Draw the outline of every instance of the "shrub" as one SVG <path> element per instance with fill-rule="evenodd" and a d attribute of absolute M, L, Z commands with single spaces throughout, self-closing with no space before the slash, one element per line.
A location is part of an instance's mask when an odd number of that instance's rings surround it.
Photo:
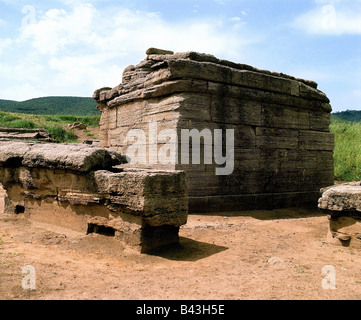
<path fill-rule="evenodd" d="M 7 127 L 12 128 L 20 128 L 29 129 L 33 129 L 37 127 L 36 123 L 33 122 L 33 121 L 22 119 L 19 120 L 11 121 Z"/>
<path fill-rule="evenodd" d="M 72 142 L 76 142 L 78 138 L 78 136 L 72 132 L 68 131 L 64 129 L 60 126 L 55 126 L 51 127 L 48 127 L 46 128 L 48 133 L 50 134 L 52 139 L 55 139 L 57 143 Z"/>

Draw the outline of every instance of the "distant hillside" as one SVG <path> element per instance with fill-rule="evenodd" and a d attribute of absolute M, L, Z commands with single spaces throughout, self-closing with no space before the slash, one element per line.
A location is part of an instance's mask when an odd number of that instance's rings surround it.
<path fill-rule="evenodd" d="M 345 110 L 347 111 L 337 112 L 333 113 L 332 115 L 337 117 L 341 119 L 353 122 L 361 122 L 361 111 L 355 110 Z"/>
<path fill-rule="evenodd" d="M 100 113 L 96 108 L 97 103 L 93 98 L 87 97 L 45 97 L 41 98 L 37 98 L 28 100 L 21 102 L 9 100 L 0 100 L 0 110 L 8 112 L 28 114 L 49 115 L 69 115 L 84 116 L 99 115 Z"/>

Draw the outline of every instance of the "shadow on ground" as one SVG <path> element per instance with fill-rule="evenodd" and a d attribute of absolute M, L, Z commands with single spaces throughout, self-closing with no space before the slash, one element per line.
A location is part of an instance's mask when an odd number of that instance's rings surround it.
<path fill-rule="evenodd" d="M 265 220 L 288 219 L 297 219 L 302 218 L 319 217 L 326 215 L 320 211 L 316 208 L 308 208 L 294 207 L 292 208 L 287 208 L 271 210 L 258 210 L 242 211 L 220 212 L 194 213 L 196 214 L 191 213 L 188 215 L 205 215 L 209 216 L 232 217 L 251 217 L 260 220 Z"/>
<path fill-rule="evenodd" d="M 224 251 L 228 249 L 228 247 L 221 246 L 213 244 L 197 241 L 184 237 L 180 237 L 179 243 L 167 246 L 157 250 L 147 253 L 150 255 L 158 256 L 166 259 L 180 261 L 197 261 L 206 258 Z"/>

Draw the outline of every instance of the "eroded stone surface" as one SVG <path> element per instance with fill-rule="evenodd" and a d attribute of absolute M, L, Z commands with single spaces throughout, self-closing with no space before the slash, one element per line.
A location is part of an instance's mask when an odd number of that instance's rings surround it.
<path fill-rule="evenodd" d="M 321 190 L 322 196 L 319 200 L 318 208 L 325 213 L 328 214 L 330 223 L 329 222 L 328 241 L 331 243 L 346 246 L 361 248 L 361 182 L 351 182 L 347 183 L 341 184 L 328 187 Z"/>
<path fill-rule="evenodd" d="M 83 144 L 64 144 L 38 143 L 34 142 L 30 143 L 13 141 L 0 141 L 0 166 L 17 166 L 21 164 L 26 167 L 35 168 L 41 167 L 44 168 L 68 170 L 87 172 L 96 169 L 109 169 L 116 165 L 122 164 L 127 162 L 126 158 L 112 150 L 107 150 L 103 148 L 98 148 Z"/>
<path fill-rule="evenodd" d="M 111 150 L 80 145 L 42 144 L 34 143 L 12 142 L 0 142 L 0 181 L 7 193 L 5 200 L 5 212 L 11 214 L 24 214 L 31 219 L 61 226 L 85 233 L 97 232 L 114 236 L 121 241 L 143 252 L 158 248 L 160 246 L 178 241 L 179 227 L 187 222 L 188 209 L 187 182 L 186 173 L 179 171 L 150 171 L 135 169 L 114 169 L 113 165 L 125 162 L 125 157 Z"/>
<path fill-rule="evenodd" d="M 316 207 L 320 189 L 333 183 L 333 159 L 334 135 L 329 131 L 331 107 L 327 96 L 317 88 L 317 83 L 283 74 L 259 69 L 243 64 L 222 60 L 208 54 L 194 52 L 172 53 L 152 49 L 147 52 L 147 57 L 137 65 L 131 65 L 124 70 L 122 83 L 113 88 L 101 88 L 93 93 L 102 114 L 100 124 L 100 145 L 126 154 L 132 142 L 126 138 L 131 129 L 144 131 L 147 146 L 155 144 L 158 153 L 164 145 L 164 141 L 154 141 L 154 135 L 165 130 L 175 130 L 178 138 L 178 153 L 173 161 L 163 164 L 157 161 L 157 155 L 150 155 L 150 150 L 139 150 L 138 154 L 146 159 L 147 163 L 130 164 L 134 167 L 162 170 L 184 170 L 188 176 L 188 183 L 190 211 L 197 212 L 260 209 L 271 209 L 280 207 L 310 205 Z M 180 141 L 182 130 L 194 130 L 201 132 L 205 129 L 210 130 L 214 136 L 215 130 L 234 130 L 234 170 L 230 175 L 216 175 L 216 169 L 220 167 L 213 158 L 211 163 L 192 164 L 192 158 L 187 164 L 182 161 Z M 205 143 L 201 142 L 198 152 L 204 153 Z M 150 124 L 157 124 L 157 129 L 150 129 Z M 192 154 L 193 146 L 189 143 L 189 153 Z M 214 140 L 206 144 L 214 146 Z"/>
<path fill-rule="evenodd" d="M 340 215 L 344 215 L 348 213 L 360 214 L 361 218 L 361 182 L 350 182 L 329 187 L 321 190 L 322 196 L 319 200 L 318 208 L 320 209 L 332 212 L 335 216 L 338 212 Z"/>

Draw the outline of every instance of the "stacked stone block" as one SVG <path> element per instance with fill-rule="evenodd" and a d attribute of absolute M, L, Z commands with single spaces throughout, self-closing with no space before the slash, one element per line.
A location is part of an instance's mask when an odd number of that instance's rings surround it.
<path fill-rule="evenodd" d="M 136 66 L 130 66 L 124 70 L 122 83 L 114 88 L 103 88 L 94 92 L 101 113 L 101 146 L 110 147 L 125 155 L 133 143 L 126 140 L 128 132 L 133 129 L 140 129 L 147 133 L 146 159 L 150 160 L 150 150 L 160 150 L 165 142 L 151 140 L 150 123 L 156 123 L 158 133 L 166 129 L 177 130 L 177 155 L 172 163 L 162 164 L 156 159 L 134 166 L 149 169 L 184 170 L 188 176 L 189 204 L 190 212 L 196 212 L 261 209 L 312 204 L 316 207 L 320 188 L 333 184 L 333 157 L 334 137 L 329 131 L 331 106 L 325 94 L 317 89 L 317 83 L 282 74 L 257 69 L 250 66 L 222 60 L 210 55 L 193 52 L 177 53 L 153 50 L 147 51 L 147 58 Z M 234 130 L 234 171 L 228 175 L 216 175 L 215 170 L 220 167 L 213 159 L 212 165 L 204 162 L 203 154 L 208 142 L 202 139 L 200 151 L 202 160 L 200 164 L 182 162 L 180 138 L 184 129 L 209 130 L 213 133 L 222 129 L 224 141 L 226 130 Z M 192 144 L 189 140 L 189 151 L 192 155 Z M 212 150 L 215 148 L 213 135 Z"/>

